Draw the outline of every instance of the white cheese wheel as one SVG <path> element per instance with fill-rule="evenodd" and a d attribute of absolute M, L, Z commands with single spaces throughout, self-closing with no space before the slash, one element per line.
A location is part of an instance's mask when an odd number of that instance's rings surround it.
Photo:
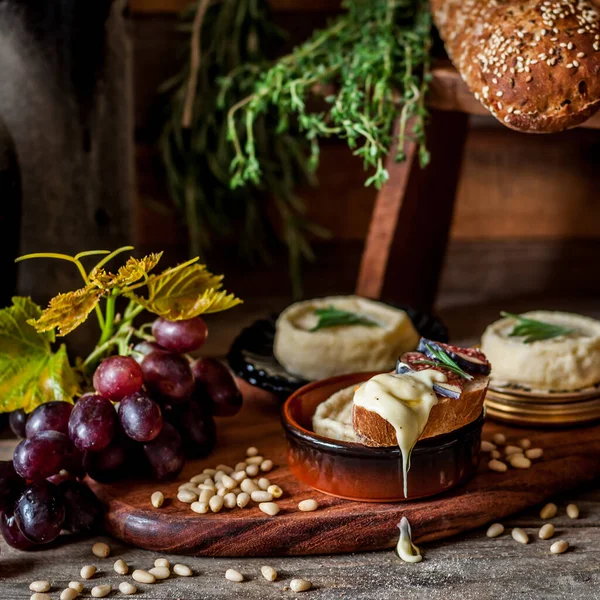
<path fill-rule="evenodd" d="M 491 376 L 493 384 L 512 383 L 539 390 L 570 391 L 587 387 L 600 382 L 600 321 L 576 314 L 548 311 L 531 311 L 522 316 L 576 330 L 572 334 L 525 344 L 522 337 L 508 337 L 517 322 L 512 318 L 503 318 L 489 325 L 482 336 L 481 349 L 486 355 L 492 366 Z"/>
<path fill-rule="evenodd" d="M 283 311 L 277 321 L 274 348 L 275 357 L 288 372 L 310 380 L 316 380 L 342 374 L 393 369 L 400 354 L 416 348 L 419 336 L 406 312 L 375 301 L 355 296 L 341 296 L 310 300 L 293 304 Z M 319 322 L 314 310 L 331 306 L 342 310 L 365 316 L 377 322 L 379 326 L 348 325 L 325 328 L 315 331 L 309 331 Z"/>

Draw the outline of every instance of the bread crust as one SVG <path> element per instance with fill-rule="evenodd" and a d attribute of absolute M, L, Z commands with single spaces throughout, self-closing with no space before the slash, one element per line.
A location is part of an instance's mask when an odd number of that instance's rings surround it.
<path fill-rule="evenodd" d="M 598 3 L 586 0 L 505 0 L 498 2 L 487 0 L 430 0 L 433 17 L 449 55 L 461 76 L 477 99 L 503 124 L 518 131 L 533 133 L 548 133 L 562 131 L 582 123 L 600 109 L 600 32 Z"/>
<path fill-rule="evenodd" d="M 489 381 L 489 377 L 477 376 L 471 381 L 467 383 L 459 399 L 440 398 L 438 403 L 432 409 L 426 426 L 419 438 L 420 440 L 450 432 L 460 428 L 476 420 L 481 414 L 483 404 Z M 363 407 L 353 405 L 353 427 L 359 441 L 365 445 L 375 447 L 386 447 L 398 445 L 395 431 L 392 425 L 377 414 Z"/>

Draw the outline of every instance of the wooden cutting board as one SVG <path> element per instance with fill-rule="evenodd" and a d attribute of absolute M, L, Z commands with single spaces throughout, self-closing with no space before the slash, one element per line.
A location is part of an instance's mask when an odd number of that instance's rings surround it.
<path fill-rule="evenodd" d="M 447 494 L 422 501 L 390 504 L 371 504 L 343 500 L 316 492 L 295 479 L 286 466 L 286 444 L 279 421 L 279 405 L 272 397 L 241 382 L 246 402 L 240 414 L 232 419 L 219 419 L 219 444 L 212 456 L 203 461 L 189 461 L 180 477 L 175 482 L 165 483 L 127 481 L 108 485 L 91 482 L 91 487 L 108 505 L 106 528 L 114 536 L 130 544 L 151 550 L 207 556 L 269 556 L 326 554 L 391 548 L 398 540 L 397 522 L 405 515 L 412 525 L 413 537 L 417 543 L 442 539 L 502 518 L 544 501 L 554 494 L 593 480 L 600 475 L 600 425 L 566 430 L 538 430 L 513 428 L 487 423 L 484 428 L 484 438 L 488 440 L 495 431 L 505 432 L 510 442 L 528 436 L 534 445 L 544 448 L 544 457 L 527 470 L 510 469 L 504 474 L 489 471 L 484 459 L 477 475 L 466 485 Z M 256 506 L 200 515 L 176 500 L 177 486 L 204 469 L 221 463 L 233 465 L 244 458 L 246 447 L 256 445 L 265 457 L 271 458 L 277 466 L 268 476 L 271 481 L 281 486 L 286 493 L 278 502 L 282 511 L 275 517 L 266 516 Z M 297 510 L 298 501 L 314 497 L 320 504 L 316 512 L 303 513 Z M 168 499 L 160 510 L 152 508 L 149 497 L 155 490 L 161 490 Z"/>

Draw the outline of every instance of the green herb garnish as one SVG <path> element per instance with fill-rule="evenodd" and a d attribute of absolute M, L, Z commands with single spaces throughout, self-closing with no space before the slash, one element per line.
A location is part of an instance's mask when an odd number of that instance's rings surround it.
<path fill-rule="evenodd" d="M 514 326 L 513 330 L 509 333 L 509 337 L 524 337 L 523 343 L 527 344 L 535 342 L 571 334 L 575 329 L 565 327 L 525 317 L 524 316 L 501 311 L 501 316 L 515 319 L 519 322 Z"/>
<path fill-rule="evenodd" d="M 436 360 L 422 360 L 414 361 L 415 364 L 427 364 L 433 366 L 439 366 L 440 363 L 446 368 L 454 373 L 467 380 L 472 380 L 473 376 L 465 372 L 445 351 L 436 349 L 428 344 L 426 346 L 429 352 L 434 356 Z"/>
<path fill-rule="evenodd" d="M 315 309 L 314 314 L 319 317 L 318 323 L 309 331 L 313 332 L 325 328 L 347 325 L 361 325 L 369 327 L 380 327 L 379 323 L 365 316 L 350 312 L 338 309 L 331 305 L 326 308 Z"/>

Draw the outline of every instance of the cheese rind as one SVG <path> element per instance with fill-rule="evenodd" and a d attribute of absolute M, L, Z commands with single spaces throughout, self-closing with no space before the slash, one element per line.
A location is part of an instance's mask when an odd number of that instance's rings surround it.
<path fill-rule="evenodd" d="M 325 401 L 319 404 L 313 416 L 313 431 L 318 434 L 336 440 L 354 442 L 359 442 L 354 431 L 352 419 L 352 412 L 353 406 L 352 401 L 356 387 L 354 385 L 343 389 L 335 393 Z"/>

